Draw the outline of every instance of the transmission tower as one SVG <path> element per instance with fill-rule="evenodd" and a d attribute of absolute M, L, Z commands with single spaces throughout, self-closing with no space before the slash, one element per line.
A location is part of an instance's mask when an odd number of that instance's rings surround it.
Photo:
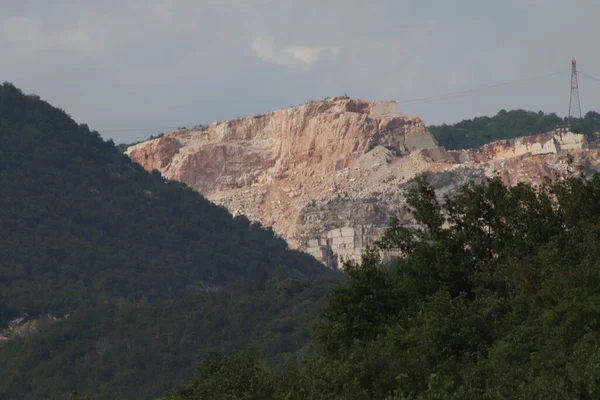
<path fill-rule="evenodd" d="M 580 101 L 579 94 L 578 81 L 576 60 L 574 58 L 572 61 L 571 86 L 569 108 L 568 120 L 570 125 L 572 118 L 580 118 L 582 117 Z"/>

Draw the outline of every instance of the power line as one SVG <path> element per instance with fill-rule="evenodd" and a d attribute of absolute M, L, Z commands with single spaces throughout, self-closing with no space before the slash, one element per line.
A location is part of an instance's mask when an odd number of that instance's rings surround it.
<path fill-rule="evenodd" d="M 548 74 L 520 79 L 505 82 L 497 84 L 473 88 L 465 90 L 445 93 L 431 96 L 414 98 L 400 101 L 396 101 L 398 105 L 404 105 L 424 103 L 441 99 L 462 97 L 479 92 L 495 89 L 536 80 L 540 80 L 547 79 L 565 74 L 567 72 L 563 71 L 558 71 Z M 104 134 L 121 133 L 159 133 L 172 130 L 179 128 L 178 126 L 167 126 L 169 127 L 146 128 L 114 129 L 116 130 L 101 130 L 100 132 Z M 600 84 L 600 79 L 595 78 L 592 76 L 579 71 L 582 76 L 587 79 Z"/>
<path fill-rule="evenodd" d="M 416 98 L 407 100 L 399 101 L 398 104 L 414 104 L 427 102 L 438 99 L 459 97 L 482 91 L 503 87 L 535 80 L 545 79 L 564 74 L 564 71 L 558 71 L 553 73 L 539 76 L 510 81 L 492 85 L 460 91 L 452 92 L 433 96 Z"/>
<path fill-rule="evenodd" d="M 590 81 L 597 82 L 595 83 L 600 83 L 600 79 L 594 77 L 581 71 L 579 71 L 579 74 L 583 77 L 589 80 Z"/>
<path fill-rule="evenodd" d="M 105 133 L 109 133 L 130 132 L 134 132 L 155 131 L 160 131 L 176 129 L 178 127 L 176 126 L 169 126 L 171 127 L 151 128 L 136 128 L 126 129 L 108 130 L 104 130 L 101 132 Z"/>

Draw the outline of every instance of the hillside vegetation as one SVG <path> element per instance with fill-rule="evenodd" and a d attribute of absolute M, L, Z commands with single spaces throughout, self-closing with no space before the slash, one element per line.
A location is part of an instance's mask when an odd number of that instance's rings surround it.
<path fill-rule="evenodd" d="M 543 133 L 553 130 L 558 126 L 567 124 L 567 119 L 558 117 L 555 113 L 546 114 L 541 111 L 537 113 L 523 110 L 502 110 L 493 117 L 478 117 L 453 124 L 447 124 L 428 126 L 429 129 L 440 145 L 448 149 L 467 149 L 479 147 L 497 140 L 503 140 Z M 591 110 L 581 119 L 572 119 L 571 124 L 571 130 L 576 133 L 580 133 L 590 136 L 600 131 L 600 114 Z"/>
<path fill-rule="evenodd" d="M 148 173 L 86 126 L 76 124 L 69 116 L 35 96 L 26 95 L 9 83 L 0 86 L 0 280 L 0 333 L 14 317 L 40 318 L 38 333 L 15 339 L 0 347 L 0 398 L 20 399 L 59 398 L 72 388 L 94 392 L 97 399 L 152 398 L 172 389 L 181 379 L 188 379 L 194 366 L 209 349 L 238 349 L 252 345 L 275 365 L 305 347 L 308 341 L 307 326 L 321 308 L 331 282 L 339 278 L 308 255 L 288 249 L 286 243 L 269 230 L 242 217 L 233 218 L 224 208 L 216 206 L 181 183 L 166 181 L 157 173 Z"/>
<path fill-rule="evenodd" d="M 11 341 L 0 347 L 0 399 L 47 399 L 54 395 L 59 400 L 72 390 L 93 394 L 93 400 L 136 399 L 151 399 L 173 390 L 191 377 L 195 366 L 211 351 L 235 351 L 249 348 L 271 366 L 280 367 L 300 354 L 310 354 L 308 327 L 325 305 L 325 300 L 334 280 L 330 278 L 318 278 L 310 281 L 279 277 L 275 274 L 262 288 L 248 289 L 226 287 L 222 290 L 210 293 L 190 295 L 180 301 L 160 301 L 156 302 L 102 301 L 80 306 L 64 321 L 43 321 L 39 332 Z"/>
<path fill-rule="evenodd" d="M 522 184 L 508 189 L 497 178 L 464 187 L 440 204 L 424 178 L 418 179 L 409 191 L 409 205 L 420 226 L 419 230 L 409 230 L 393 220 L 379 244 L 380 249 L 401 251 L 406 255 L 390 263 L 382 262 L 375 250 L 365 257 L 360 265 L 348 265 L 349 280 L 339 283 L 331 295 L 315 331 L 314 342 L 318 351 L 300 364 L 290 363 L 281 373 L 271 369 L 250 353 L 212 353 L 200 363 L 188 385 L 169 396 L 168 400 L 225 399 L 461 399 L 595 399 L 600 390 L 600 184 L 600 175 L 589 180 L 573 177 L 559 183 L 535 188 Z"/>

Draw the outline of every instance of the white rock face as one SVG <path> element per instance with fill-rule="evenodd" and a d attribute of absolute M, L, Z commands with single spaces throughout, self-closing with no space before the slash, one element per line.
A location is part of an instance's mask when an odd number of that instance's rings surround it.
<path fill-rule="evenodd" d="M 403 116 L 400 111 L 399 107 L 397 103 L 393 101 L 374 101 L 371 111 L 371 115 L 375 118 L 394 117 L 401 117 Z"/>
<path fill-rule="evenodd" d="M 421 120 L 401 114 L 397 104 L 391 100 L 370 102 L 339 97 L 231 121 L 217 122 L 206 127 L 172 132 L 162 137 L 130 147 L 126 154 L 148 170 L 158 169 L 166 178 L 184 182 L 211 200 L 226 207 L 232 212 L 271 227 L 293 247 L 306 251 L 331 267 L 340 267 L 345 260 L 359 260 L 365 248 L 372 245 L 385 229 L 391 215 L 397 216 L 408 224 L 412 221 L 403 210 L 405 204 L 404 193 L 408 181 L 420 173 L 430 173 L 439 195 L 450 193 L 459 186 L 469 181 L 499 174 L 507 185 L 522 182 L 540 182 L 545 178 L 554 179 L 571 171 L 566 162 L 567 154 L 575 158 L 575 163 L 596 165 L 599 158 L 596 150 L 585 149 L 583 136 L 567 132 L 552 132 L 547 134 L 491 143 L 478 149 L 466 151 L 447 151 L 438 145 Z"/>
<path fill-rule="evenodd" d="M 519 138 L 507 141 L 496 141 L 472 152 L 478 159 L 477 155 L 484 155 L 489 160 L 497 160 L 508 159 L 528 155 L 533 155 L 556 154 L 564 150 L 579 150 L 584 148 L 584 140 L 583 135 L 575 134 L 571 132 L 553 132 L 546 134 Z"/>
<path fill-rule="evenodd" d="M 583 149 L 584 145 L 584 140 L 583 135 L 576 134 L 571 132 L 567 132 L 565 133 L 559 133 L 555 134 L 555 139 L 558 145 L 557 150 L 561 151 L 572 150 L 578 150 Z"/>

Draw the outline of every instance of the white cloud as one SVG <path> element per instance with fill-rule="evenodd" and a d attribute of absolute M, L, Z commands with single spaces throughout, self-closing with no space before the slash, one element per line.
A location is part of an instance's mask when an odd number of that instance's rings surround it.
<path fill-rule="evenodd" d="M 316 63 L 326 57 L 331 56 L 336 56 L 339 52 L 339 48 L 328 46 L 288 46 L 278 49 L 275 45 L 273 37 L 259 37 L 254 40 L 252 44 L 252 49 L 257 57 L 266 62 L 269 62 L 288 67 L 299 66 L 308 69 Z"/>
<path fill-rule="evenodd" d="M 264 111 L 341 93 L 369 99 L 408 99 L 472 88 L 568 68 L 572 56 L 577 57 L 584 70 L 592 71 L 600 67 L 600 56 L 593 51 L 593 36 L 588 32 L 600 10 L 598 0 L 576 0 L 578 7 L 554 0 L 532 0 L 441 2 L 365 0 L 106 0 L 101 2 L 64 0 L 2 1 L 0 20 L 1 77 L 66 109 L 82 121 L 101 129 L 185 124 L 217 120 Z M 555 95 L 541 95 L 537 88 L 529 86 L 490 91 L 474 98 L 407 105 L 405 113 L 419 115 L 431 123 L 447 122 L 512 107 L 558 110 L 565 106 L 562 88 L 567 77 L 541 83 L 558 86 Z M 584 106 L 597 104 L 600 93 L 592 88 L 582 91 Z M 575 17 L 563 19 L 569 11 Z M 290 72 L 301 72 L 290 78 Z"/>

